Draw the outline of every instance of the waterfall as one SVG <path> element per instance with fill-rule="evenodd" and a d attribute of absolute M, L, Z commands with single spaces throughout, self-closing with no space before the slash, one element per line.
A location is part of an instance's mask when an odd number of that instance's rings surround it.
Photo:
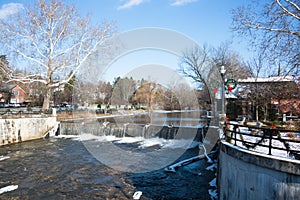
<path fill-rule="evenodd" d="M 0 125 L 1 123 L 1 136 L 0 134 L 1 141 L 0 142 L 3 143 L 4 143 L 5 133 L 5 128 L 3 123 L 5 122 L 2 120 L 1 121 Z"/>
<path fill-rule="evenodd" d="M 142 137 L 147 138 L 148 138 L 148 129 L 150 126 L 150 124 L 147 124 L 143 127 L 142 132 Z"/>
<path fill-rule="evenodd" d="M 125 123 L 123 126 L 123 132 L 122 137 L 126 137 L 126 135 L 127 127 L 129 123 Z"/>
<path fill-rule="evenodd" d="M 168 128 L 168 132 L 166 138 L 167 139 L 172 139 L 171 134 L 172 134 L 173 124 L 174 123 L 169 123 Z"/>
<path fill-rule="evenodd" d="M 147 120 L 148 115 L 128 116 L 121 116 L 119 121 L 113 120 L 113 117 L 104 117 L 100 119 L 95 119 L 95 121 L 87 120 L 77 121 L 71 122 L 61 122 L 61 134 L 63 135 L 70 132 L 74 134 L 87 133 L 92 134 L 96 136 L 107 136 L 124 137 L 128 136 L 135 137 L 142 137 L 148 139 L 148 138 L 157 137 L 167 139 L 189 138 L 193 139 L 195 134 L 199 139 L 204 137 L 206 130 L 199 130 L 204 127 L 198 125 L 199 121 L 198 115 L 195 118 L 195 112 L 191 112 L 185 113 L 184 117 L 178 116 L 178 113 L 174 112 L 166 117 L 164 113 L 154 113 L 151 117 L 151 124 L 148 119 Z M 79 131 L 72 131 L 77 125 Z"/>

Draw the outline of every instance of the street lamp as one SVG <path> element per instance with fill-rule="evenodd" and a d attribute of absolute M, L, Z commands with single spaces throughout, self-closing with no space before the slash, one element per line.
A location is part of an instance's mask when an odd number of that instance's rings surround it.
<path fill-rule="evenodd" d="M 222 79 L 222 113 L 220 114 L 224 115 L 226 114 L 225 111 L 225 76 L 226 70 L 224 66 L 221 66 L 221 70 L 220 71 Z"/>

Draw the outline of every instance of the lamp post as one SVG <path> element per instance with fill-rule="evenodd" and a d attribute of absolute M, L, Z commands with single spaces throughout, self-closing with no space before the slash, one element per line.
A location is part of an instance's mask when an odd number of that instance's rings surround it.
<path fill-rule="evenodd" d="M 224 115 L 226 114 L 225 111 L 225 76 L 226 70 L 224 66 L 221 66 L 221 70 L 220 70 L 222 81 L 222 98 L 221 96 L 222 102 L 222 113 L 220 114 Z"/>

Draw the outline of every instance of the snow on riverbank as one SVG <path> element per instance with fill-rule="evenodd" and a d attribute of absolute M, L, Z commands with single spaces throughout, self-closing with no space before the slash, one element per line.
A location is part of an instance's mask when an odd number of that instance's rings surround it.
<path fill-rule="evenodd" d="M 251 148 L 247 148 L 241 141 L 237 141 L 236 144 L 237 147 L 244 148 L 255 152 L 264 154 L 268 155 L 269 153 L 269 145 L 270 141 L 267 136 L 266 138 L 255 137 L 255 134 L 258 135 L 262 135 L 263 133 L 261 130 L 259 133 L 259 131 L 254 134 L 250 131 L 248 127 L 239 127 L 237 131 L 247 135 L 241 135 L 237 133 L 237 139 L 254 144 L 258 144 Z M 285 144 L 279 139 L 286 139 L 290 140 L 291 139 L 288 134 L 290 133 L 286 132 L 283 132 L 283 131 L 279 133 L 281 137 L 277 136 L 273 136 L 271 143 L 273 148 L 272 147 L 271 152 L 272 156 L 275 156 L 285 158 L 294 159 L 294 158 L 290 153 L 288 150 L 284 150 L 276 149 L 277 148 L 281 148 L 286 149 Z M 294 138 L 295 142 L 290 141 L 286 142 L 289 146 L 290 150 L 291 149 L 299 150 L 300 148 L 300 142 L 299 144 L 300 138 L 300 133 L 294 133 Z M 231 124 L 230 129 L 233 130 L 233 126 Z M 259 146 L 261 145 L 266 145 L 264 146 Z M 222 129 L 221 132 L 223 132 Z"/>
<path fill-rule="evenodd" d="M 18 185 L 11 185 L 9 186 L 5 186 L 7 187 L 0 188 L 0 194 L 7 192 L 8 192 L 18 189 Z"/>
<path fill-rule="evenodd" d="M 0 161 L 1 161 L 11 158 L 9 156 L 5 156 L 1 155 L 0 157 Z"/>
<path fill-rule="evenodd" d="M 212 189 L 209 189 L 208 192 L 211 198 L 211 200 L 217 200 L 218 198 L 217 184 L 217 180 L 216 177 L 211 181 L 210 180 L 209 184 Z M 214 163 L 206 168 L 206 170 L 208 170 L 216 172 L 217 170 L 217 161 L 214 161 Z"/>

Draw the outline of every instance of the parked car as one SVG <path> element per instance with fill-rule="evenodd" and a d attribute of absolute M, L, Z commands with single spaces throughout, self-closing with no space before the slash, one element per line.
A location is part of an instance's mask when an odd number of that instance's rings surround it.
<path fill-rule="evenodd" d="M 22 106 L 18 103 L 10 103 L 9 106 L 15 108 L 21 107 Z"/>
<path fill-rule="evenodd" d="M 4 102 L 0 102 L 0 108 L 8 108 L 9 106 L 9 104 Z"/>
<path fill-rule="evenodd" d="M 238 115 L 236 119 L 236 121 L 239 121 L 237 122 L 242 121 L 245 119 L 246 120 L 251 120 L 252 119 L 251 116 L 245 115 Z"/>

